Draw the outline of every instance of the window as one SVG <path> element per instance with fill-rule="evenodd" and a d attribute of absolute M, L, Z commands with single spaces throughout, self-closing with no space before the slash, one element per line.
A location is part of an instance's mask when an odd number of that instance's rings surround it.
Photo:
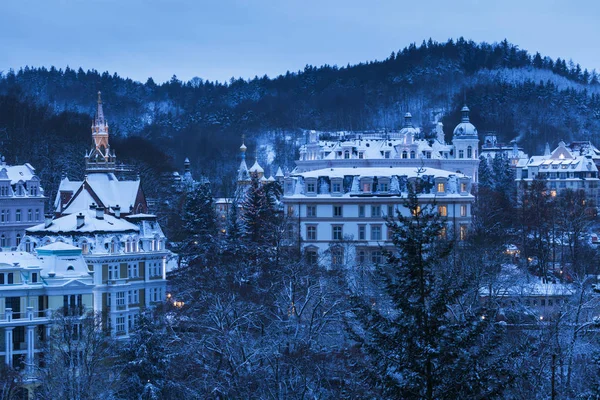
<path fill-rule="evenodd" d="M 363 205 L 359 205 L 359 217 L 365 217 L 365 206 Z"/>
<path fill-rule="evenodd" d="M 402 154 L 402 159 L 406 159 L 408 158 L 408 154 L 407 151 L 403 151 Z"/>
<path fill-rule="evenodd" d="M 331 256 L 332 266 L 339 266 L 343 265 L 343 248 L 341 247 L 335 247 L 331 249 Z"/>
<path fill-rule="evenodd" d="M 309 193 L 313 193 L 315 192 L 315 188 L 316 184 L 313 182 L 309 182 L 311 183 L 307 183 L 307 192 Z"/>
<path fill-rule="evenodd" d="M 350 157 L 350 153 L 347 149 L 344 153 L 344 157 L 345 159 L 349 159 Z"/>
<path fill-rule="evenodd" d="M 332 227 L 332 234 L 333 240 L 342 240 L 343 238 L 343 230 L 342 226 L 338 225 Z"/>
<path fill-rule="evenodd" d="M 306 262 L 311 265 L 316 265 L 318 262 L 318 251 L 315 249 L 307 249 L 306 252 Z"/>
<path fill-rule="evenodd" d="M 387 208 L 387 216 L 390 217 L 394 217 L 394 206 L 392 205 L 388 205 Z"/>
<path fill-rule="evenodd" d="M 464 157 L 464 150 L 459 150 L 459 159 L 465 158 Z"/>
<path fill-rule="evenodd" d="M 16 211 L 15 217 L 15 221 L 17 222 L 21 222 L 21 211 L 22 210 L 18 209 Z"/>
<path fill-rule="evenodd" d="M 359 159 L 363 159 L 364 157 L 364 152 L 359 152 L 358 157 Z"/>
<path fill-rule="evenodd" d="M 371 218 L 380 218 L 381 216 L 381 206 L 379 205 L 372 205 L 371 208 Z"/>
<path fill-rule="evenodd" d="M 16 236 L 16 246 L 20 246 L 19 245 L 21 241 L 21 236 L 22 235 L 18 234 Z"/>
<path fill-rule="evenodd" d="M 341 184 L 339 183 L 333 183 L 332 186 L 332 191 L 336 193 L 342 192 L 341 191 Z"/>
<path fill-rule="evenodd" d="M 445 184 L 443 183 L 438 183 L 437 186 L 437 192 L 445 192 Z"/>
<path fill-rule="evenodd" d="M 382 254 L 383 253 L 379 250 L 375 250 L 371 252 L 371 262 L 374 264 L 381 264 L 383 259 Z"/>
<path fill-rule="evenodd" d="M 447 206 L 445 205 L 442 205 L 438 206 L 438 212 L 440 216 L 446 217 L 447 215 Z"/>
<path fill-rule="evenodd" d="M 460 208 L 460 216 L 462 217 L 466 217 L 467 215 L 467 205 L 461 205 Z"/>
<path fill-rule="evenodd" d="M 466 240 L 467 236 L 467 225 L 462 224 L 461 226 L 460 224 L 460 228 L 459 237 L 461 241 L 462 241 Z"/>
<path fill-rule="evenodd" d="M 439 238 L 443 240 L 447 239 L 447 231 L 446 227 L 442 227 L 439 233 Z"/>
<path fill-rule="evenodd" d="M 119 266 L 118 264 L 108 265 L 108 279 L 111 280 L 119 279 Z"/>
<path fill-rule="evenodd" d="M 317 215 L 317 207 L 313 205 L 314 206 L 307 206 L 307 217 L 316 217 Z"/>
<path fill-rule="evenodd" d="M 366 240 L 366 229 L 365 225 L 359 225 L 358 228 L 358 239 L 361 240 Z"/>
<path fill-rule="evenodd" d="M 139 267 L 137 263 L 130 263 L 132 264 L 128 264 L 128 278 L 138 278 L 139 276 Z"/>
<path fill-rule="evenodd" d="M 294 207 L 293 205 L 289 205 L 287 209 L 287 214 L 290 215 L 294 215 Z"/>
<path fill-rule="evenodd" d="M 1 247 L 5 247 L 7 246 L 7 242 L 6 237 L 3 233 L 0 237 L 0 245 Z"/>
<path fill-rule="evenodd" d="M 371 228 L 371 240 L 376 240 L 378 241 L 382 239 L 382 230 L 381 225 L 372 225 Z"/>
<path fill-rule="evenodd" d="M 115 324 L 116 332 L 119 333 L 124 333 L 125 331 L 125 317 L 121 315 L 116 318 L 116 326 Z"/>
<path fill-rule="evenodd" d="M 31 283 L 37 283 L 38 281 L 38 274 L 37 272 L 33 272 L 32 274 L 31 272 Z"/>
<path fill-rule="evenodd" d="M 371 184 L 369 183 L 363 183 L 362 186 L 362 191 L 366 193 L 371 192 Z"/>
<path fill-rule="evenodd" d="M 473 147 L 469 146 L 467 148 L 467 158 L 472 158 L 472 148 Z"/>
<path fill-rule="evenodd" d="M 378 186 L 378 191 L 381 192 L 388 192 L 388 183 L 380 183 Z"/>
<path fill-rule="evenodd" d="M 28 209 L 27 215 L 27 219 L 28 221 L 32 221 L 33 219 L 33 211 L 32 209 Z"/>
<path fill-rule="evenodd" d="M 315 226 L 307 226 L 306 229 L 306 236 L 307 240 L 316 240 L 317 238 L 317 227 Z"/>
<path fill-rule="evenodd" d="M 40 221 L 40 211 L 41 210 L 37 209 L 35 211 L 35 221 Z"/>
<path fill-rule="evenodd" d="M 8 216 L 5 210 L 1 210 L 0 213 L 0 222 L 7 222 L 8 218 Z"/>
<path fill-rule="evenodd" d="M 116 301 L 117 309 L 123 309 L 125 306 L 125 292 L 117 292 L 116 295 Z"/>
<path fill-rule="evenodd" d="M 417 216 L 421 211 L 421 209 L 420 204 L 419 206 L 418 204 L 416 209 L 411 209 L 411 213 L 413 216 Z"/>
<path fill-rule="evenodd" d="M 7 276 L 7 284 L 13 284 L 14 282 L 14 274 L 12 273 L 8 273 Z"/>
<path fill-rule="evenodd" d="M 341 205 L 334 205 L 333 208 L 333 216 L 336 217 L 341 217 L 343 216 L 342 207 Z"/>
<path fill-rule="evenodd" d="M 88 254 L 89 250 L 89 245 L 87 241 L 85 240 L 83 240 L 80 244 L 82 250 L 82 254 Z"/>
<path fill-rule="evenodd" d="M 135 316 L 130 314 L 127 316 L 128 322 L 128 326 L 130 331 L 134 329 L 135 327 Z"/>
<path fill-rule="evenodd" d="M 413 159 L 415 158 L 415 153 L 416 152 L 412 151 L 410 153 L 410 158 Z"/>
<path fill-rule="evenodd" d="M 128 293 L 128 304 L 139 304 L 139 290 L 135 289 L 136 290 L 129 290 Z"/>
<path fill-rule="evenodd" d="M 359 250 L 357 253 L 357 263 L 361 264 L 365 263 L 366 259 L 365 251 L 363 250 Z"/>
<path fill-rule="evenodd" d="M 461 192 L 466 192 L 467 190 L 467 184 L 465 183 L 461 183 L 460 186 Z"/>

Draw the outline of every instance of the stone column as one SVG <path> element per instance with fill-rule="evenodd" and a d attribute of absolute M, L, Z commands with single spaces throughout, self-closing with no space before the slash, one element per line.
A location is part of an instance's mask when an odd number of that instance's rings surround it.
<path fill-rule="evenodd" d="M 12 365 L 13 343 L 13 331 L 14 327 L 6 327 L 5 330 L 5 361 L 7 366 L 11 367 Z"/>
<path fill-rule="evenodd" d="M 34 363 L 34 341 L 35 335 L 34 337 L 35 331 L 34 333 L 35 326 L 29 324 L 26 328 L 26 342 L 27 346 L 26 363 L 26 367 L 28 371 L 32 371 Z"/>

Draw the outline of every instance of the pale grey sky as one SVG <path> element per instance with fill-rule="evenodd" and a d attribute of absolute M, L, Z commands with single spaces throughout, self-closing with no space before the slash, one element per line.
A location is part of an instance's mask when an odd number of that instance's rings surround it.
<path fill-rule="evenodd" d="M 265 74 L 272 76 L 304 68 L 306 64 L 318 65 L 329 64 L 346 65 L 368 60 L 380 60 L 413 42 L 419 43 L 429 38 L 439 41 L 462 36 L 475 41 L 499 42 L 505 38 L 532 53 L 539 51 L 544 55 L 572 59 L 584 68 L 600 70 L 600 54 L 598 50 L 600 6 L 599 1 L 505 0 L 472 0 L 454 1 L 440 0 L 409 2 L 398 0 L 272 0 L 243 1 L 239 0 L 8 0 L 0 6 L 0 72 L 25 66 L 52 66 L 104 70 L 144 82 L 151 75 L 158 83 L 167 80 L 174 74 L 181 80 L 188 80 L 195 76 L 211 80 L 228 80 L 231 76 L 247 78 Z"/>

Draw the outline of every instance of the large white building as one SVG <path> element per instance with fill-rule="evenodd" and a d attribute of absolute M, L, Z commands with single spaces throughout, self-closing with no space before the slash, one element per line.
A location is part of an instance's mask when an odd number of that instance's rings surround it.
<path fill-rule="evenodd" d="M 548 188 L 553 196 L 567 189 L 576 191 L 583 190 L 587 198 L 593 201 L 596 205 L 600 204 L 600 193 L 598 189 L 599 182 L 598 169 L 595 162 L 597 154 L 589 148 L 590 152 L 578 151 L 569 148 L 562 140 L 552 152 L 547 144 L 545 154 L 541 156 L 533 156 L 527 159 L 521 159 L 517 165 L 516 178 L 519 190 L 523 189 L 525 184 L 530 183 L 536 179 L 544 179 Z"/>
<path fill-rule="evenodd" d="M 0 358 L 9 366 L 19 366 L 30 375 L 45 341 L 49 336 L 52 312 L 62 308 L 68 312 L 76 312 L 79 316 L 86 310 L 92 310 L 94 305 L 93 299 L 94 279 L 81 253 L 81 249 L 64 243 L 57 242 L 49 245 L 37 248 L 34 253 L 19 251 L 0 251 Z"/>
<path fill-rule="evenodd" d="M 296 234 L 309 262 L 338 266 L 366 263 L 382 262 L 382 247 L 392 245 L 384 218 L 399 211 L 405 215 L 409 212 L 403 205 L 408 193 L 408 187 L 420 178 L 424 184 L 418 196 L 423 205 L 435 202 L 438 212 L 447 218 L 448 226 L 444 234 L 460 240 L 465 238 L 471 222 L 471 207 L 474 199 L 470 189 L 476 179 L 479 160 L 477 130 L 469 121 L 469 109 L 464 106 L 462 120 L 455 129 L 452 145 L 446 144 L 439 125 L 437 138 L 429 140 L 422 138 L 420 131 L 412 125 L 410 114 L 406 114 L 405 125 L 398 133 L 364 134 L 341 134 L 336 137 L 322 138 L 315 132 L 311 133 L 309 143 L 301 147 L 296 169 L 284 181 L 284 210 L 289 220 L 289 231 Z"/>
<path fill-rule="evenodd" d="M 464 106 L 462 110 L 462 121 L 454 128 L 452 143 L 448 145 L 444 139 L 443 126 L 438 122 L 435 138 L 425 139 L 420 129 L 413 126 L 411 113 L 406 113 L 404 127 L 397 132 L 381 132 L 377 133 L 355 132 L 351 133 L 341 132 L 334 133 L 313 131 L 309 133 L 308 143 L 300 147 L 300 159 L 296 161 L 294 173 L 298 173 L 316 169 L 350 167 L 404 167 L 421 166 L 468 175 L 476 184 L 478 173 L 479 157 L 478 153 L 479 143 L 477 129 L 470 123 L 468 107 Z"/>

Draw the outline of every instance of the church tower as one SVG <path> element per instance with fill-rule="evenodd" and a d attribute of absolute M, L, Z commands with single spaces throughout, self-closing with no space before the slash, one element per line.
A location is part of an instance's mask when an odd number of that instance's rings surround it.
<path fill-rule="evenodd" d="M 462 117 L 460 122 L 456 127 L 453 132 L 454 159 L 458 159 L 477 160 L 478 158 L 479 139 L 477 130 L 474 125 L 470 122 L 469 113 L 470 111 L 466 104 L 461 110 Z"/>
<path fill-rule="evenodd" d="M 91 127 L 92 132 L 93 146 L 89 153 L 87 153 L 85 157 L 86 163 L 86 173 L 103 172 L 115 172 L 116 156 L 114 152 L 110 150 L 108 129 L 108 125 L 104 117 L 100 90 L 98 93 L 97 108 L 95 117 Z"/>

